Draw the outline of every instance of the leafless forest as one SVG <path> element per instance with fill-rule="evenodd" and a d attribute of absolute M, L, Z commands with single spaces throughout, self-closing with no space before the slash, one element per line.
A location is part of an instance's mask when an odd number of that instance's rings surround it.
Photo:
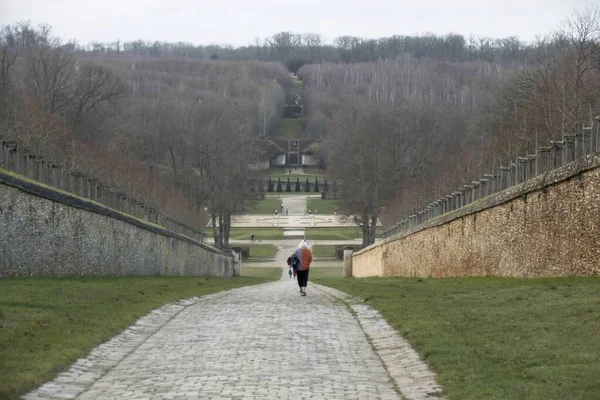
<path fill-rule="evenodd" d="M 518 155 L 530 153 L 567 133 L 579 132 L 584 124 L 592 124 L 600 111 L 600 13 L 598 8 L 589 8 L 573 15 L 560 29 L 528 46 L 515 46 L 514 57 L 453 61 L 453 57 L 419 57 L 412 52 L 393 58 L 361 63 L 323 63 L 304 66 L 297 72 L 307 86 L 308 134 L 323 140 L 322 153 L 328 163 L 330 176 L 342 180 L 345 188 L 352 196 L 346 199 L 347 211 L 359 217 L 367 243 L 372 243 L 375 236 L 375 223 L 381 212 L 388 223 L 483 175 Z"/>
<path fill-rule="evenodd" d="M 227 246 L 230 215 L 240 209 L 258 175 L 248 167 L 261 158 L 264 140 L 271 134 L 285 104 L 286 93 L 293 85 L 289 72 L 295 72 L 305 82 L 306 134 L 319 141 L 318 151 L 326 163 L 328 179 L 339 181 L 344 193 L 353 193 L 344 200 L 347 212 L 358 216 L 369 244 L 375 237 L 374 223 L 383 212 L 384 224 L 481 175 L 488 168 L 592 122 L 600 112 L 600 9 L 588 8 L 576 13 L 554 32 L 529 44 L 514 37 L 499 39 L 453 35 L 397 36 L 375 40 L 344 36 L 327 45 L 318 34 L 279 33 L 244 47 L 196 46 L 188 43 L 132 42 L 94 43 L 84 46 L 54 38 L 49 27 L 17 23 L 0 30 L 0 128 L 2 135 L 18 141 L 35 153 L 102 180 L 195 227 L 204 227 L 209 217 L 222 228 L 213 230 L 217 247 Z"/>
<path fill-rule="evenodd" d="M 185 60 L 180 58 L 132 57 L 126 55 L 98 54 L 81 51 L 72 43 L 64 43 L 51 35 L 49 28 L 19 24 L 2 28 L 2 59 L 0 128 L 6 138 L 15 139 L 35 153 L 99 179 L 195 227 L 205 227 L 204 208 L 227 229 L 229 216 L 238 209 L 254 178 L 248 167 L 260 157 L 260 146 L 284 104 L 285 89 L 292 84 L 288 71 L 279 63 Z M 226 233 L 216 232 L 221 247 Z"/>

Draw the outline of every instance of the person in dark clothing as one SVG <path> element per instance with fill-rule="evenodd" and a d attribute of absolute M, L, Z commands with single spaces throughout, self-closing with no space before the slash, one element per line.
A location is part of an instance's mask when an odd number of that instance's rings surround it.
<path fill-rule="evenodd" d="M 312 253 L 306 240 L 303 240 L 300 244 L 298 249 L 293 254 L 299 259 L 299 265 L 297 269 L 298 283 L 300 290 L 301 296 L 306 296 L 306 289 L 308 281 L 309 270 L 312 259 Z"/>

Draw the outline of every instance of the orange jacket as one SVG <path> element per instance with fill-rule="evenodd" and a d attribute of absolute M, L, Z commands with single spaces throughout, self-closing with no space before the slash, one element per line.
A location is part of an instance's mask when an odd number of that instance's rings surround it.
<path fill-rule="evenodd" d="M 300 248 L 295 251 L 295 253 L 300 261 L 301 267 L 300 269 L 303 271 L 309 269 L 310 265 L 312 261 L 312 253 L 309 248 L 303 249 L 305 248 Z"/>

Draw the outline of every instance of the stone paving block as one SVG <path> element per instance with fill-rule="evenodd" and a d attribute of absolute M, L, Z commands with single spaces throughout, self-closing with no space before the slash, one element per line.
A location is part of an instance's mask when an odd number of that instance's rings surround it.
<path fill-rule="evenodd" d="M 71 369 L 23 398 L 33 400 L 58 398 L 97 399 L 300 399 L 401 399 L 396 387 L 409 399 L 440 399 L 435 377 L 405 341 L 372 308 L 357 303 L 347 295 L 333 289 L 310 285 L 306 297 L 299 296 L 295 280 L 283 276 L 279 282 L 241 288 L 177 302 L 154 310 L 108 342 L 96 347 L 89 356 L 74 363 Z M 356 317 L 349 312 L 345 304 L 337 299 L 351 302 Z"/>

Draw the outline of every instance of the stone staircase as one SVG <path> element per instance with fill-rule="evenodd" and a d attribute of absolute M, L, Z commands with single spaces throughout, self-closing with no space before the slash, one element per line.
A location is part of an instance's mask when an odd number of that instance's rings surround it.
<path fill-rule="evenodd" d="M 304 229 L 300 228 L 284 228 L 284 233 L 283 231 L 284 239 L 304 239 L 305 237 L 305 233 Z"/>

